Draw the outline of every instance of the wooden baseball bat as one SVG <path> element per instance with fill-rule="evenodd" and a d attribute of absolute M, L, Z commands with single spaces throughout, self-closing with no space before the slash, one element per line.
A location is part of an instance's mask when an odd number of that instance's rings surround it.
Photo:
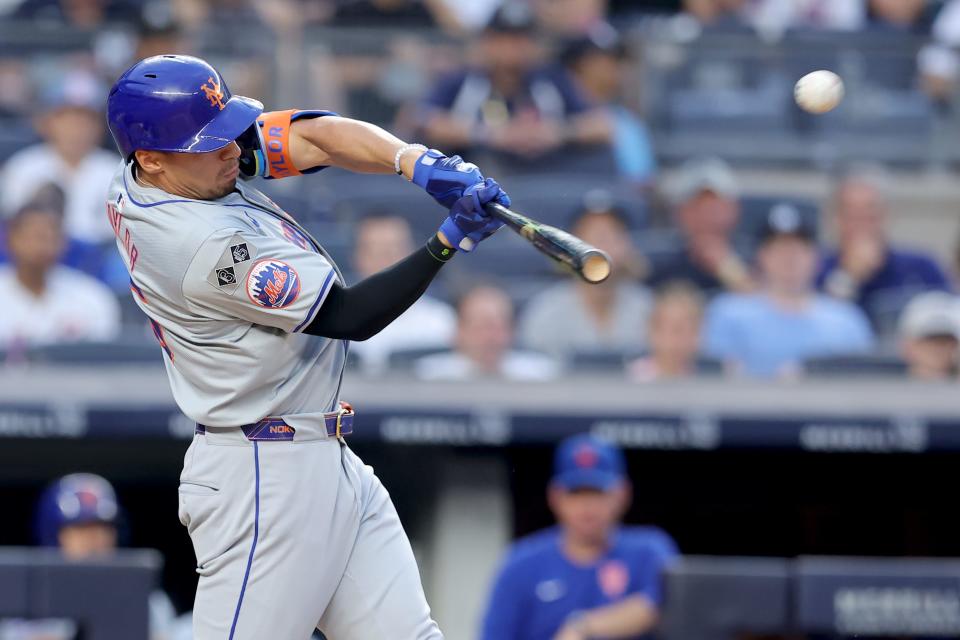
<path fill-rule="evenodd" d="M 536 249 L 572 270 L 588 283 L 594 284 L 604 281 L 611 273 L 611 261 L 607 254 L 569 233 L 555 227 L 547 225 L 512 210 L 497 203 L 488 203 L 485 207 L 486 212 L 492 216 L 499 219 L 533 245 Z"/>

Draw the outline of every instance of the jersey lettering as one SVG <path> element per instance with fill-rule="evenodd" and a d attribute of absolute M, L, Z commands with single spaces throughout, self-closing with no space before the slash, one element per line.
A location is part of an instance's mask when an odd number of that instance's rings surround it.
<path fill-rule="evenodd" d="M 109 222 L 117 238 L 121 237 L 121 230 L 123 237 L 123 248 L 128 257 L 129 263 L 129 270 L 132 274 L 135 268 L 139 253 L 128 228 L 122 226 L 122 216 L 118 207 L 112 203 L 107 203 L 107 213 Z M 117 201 L 122 204 L 122 199 Z"/>

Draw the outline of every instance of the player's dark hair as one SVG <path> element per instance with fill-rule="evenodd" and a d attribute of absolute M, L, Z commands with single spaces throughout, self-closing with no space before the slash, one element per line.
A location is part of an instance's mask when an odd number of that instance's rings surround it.
<path fill-rule="evenodd" d="M 38 214 L 51 216 L 55 218 L 58 224 L 62 226 L 64 215 L 62 210 L 52 206 L 41 200 L 32 200 L 21 207 L 7 220 L 7 230 L 11 231 L 15 229 L 25 220 L 32 215 Z"/>

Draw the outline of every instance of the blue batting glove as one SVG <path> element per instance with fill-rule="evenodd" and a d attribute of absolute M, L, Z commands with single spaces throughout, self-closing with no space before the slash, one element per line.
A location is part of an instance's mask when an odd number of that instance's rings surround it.
<path fill-rule="evenodd" d="M 469 186 L 464 191 L 464 195 L 454 203 L 448 216 L 439 229 L 454 247 L 470 253 L 477 244 L 497 231 L 504 223 L 486 213 L 484 206 L 491 202 L 497 202 L 507 207 L 511 202 L 495 180 L 487 178 L 483 182 Z"/>
<path fill-rule="evenodd" d="M 439 203 L 447 209 L 453 207 L 455 202 L 464 195 L 464 190 L 470 186 L 482 183 L 484 178 L 477 166 L 466 162 L 459 156 L 448 157 L 434 149 L 430 149 L 419 157 L 415 165 L 412 181 L 423 189 Z"/>

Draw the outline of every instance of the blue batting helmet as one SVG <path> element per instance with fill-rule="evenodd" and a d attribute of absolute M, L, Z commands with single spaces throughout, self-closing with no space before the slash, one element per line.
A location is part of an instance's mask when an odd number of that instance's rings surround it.
<path fill-rule="evenodd" d="M 58 535 L 63 526 L 91 523 L 119 524 L 119 507 L 114 489 L 106 479 L 98 475 L 86 473 L 77 473 L 62 477 L 50 485 L 41 497 L 38 507 L 36 525 L 36 534 L 39 544 L 46 546 L 58 546 Z"/>
<path fill-rule="evenodd" d="M 127 70 L 116 82 L 109 93 L 107 109 L 108 126 L 123 157 L 128 160 L 137 149 L 197 153 L 217 150 L 232 142 L 254 123 L 263 110 L 263 104 L 251 98 L 232 95 L 219 72 L 206 61 L 194 57 L 178 55 L 162 55 L 144 59 Z"/>

